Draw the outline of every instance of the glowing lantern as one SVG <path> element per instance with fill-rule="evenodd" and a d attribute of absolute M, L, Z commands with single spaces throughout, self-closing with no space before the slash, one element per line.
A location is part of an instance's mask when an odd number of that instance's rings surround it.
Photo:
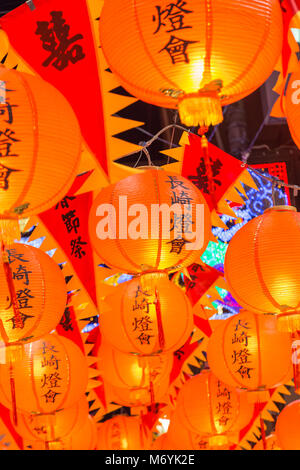
<path fill-rule="evenodd" d="M 222 121 L 222 106 L 237 101 L 253 92 L 267 79 L 272 72 L 282 50 L 282 14 L 277 0 L 255 0 L 239 2 L 232 0 L 193 0 L 172 2 L 166 1 L 159 6 L 155 0 L 130 1 L 132 0 L 115 0 L 111 2 L 105 2 L 100 21 L 100 37 L 102 48 L 111 69 L 121 84 L 133 95 L 144 101 L 166 108 L 179 108 L 181 119 L 187 126 L 214 125 Z"/>
<path fill-rule="evenodd" d="M 275 432 L 278 444 L 281 450 L 300 450 L 300 434 L 299 430 L 300 414 L 300 399 L 295 401 L 285 406 L 277 418 Z"/>
<path fill-rule="evenodd" d="M 147 357 L 142 357 L 129 354 L 125 354 L 115 349 L 111 348 L 109 344 L 102 342 L 98 355 L 98 368 L 103 379 L 113 386 L 128 389 L 134 389 L 147 388 L 156 383 L 159 383 L 164 376 L 169 376 L 173 362 L 173 354 L 155 355 Z"/>
<path fill-rule="evenodd" d="M 278 327 L 286 331 L 300 330 L 300 216 L 294 207 L 286 206 L 278 206 L 267 210 L 264 214 L 253 219 L 241 228 L 230 241 L 225 258 L 225 276 L 232 294 L 243 307 L 257 313 L 270 313 L 277 314 L 279 318 Z"/>
<path fill-rule="evenodd" d="M 52 334 L 45 336 L 39 340 L 32 343 L 25 344 L 23 348 L 23 357 L 13 363 L 13 367 L 9 364 L 0 364 L 0 401 L 9 408 L 13 407 L 10 385 L 10 381 L 12 374 L 15 382 L 15 397 L 16 405 L 19 410 L 31 413 L 52 413 L 58 410 L 70 407 L 85 393 L 88 379 L 88 369 L 85 357 L 77 345 L 71 341 L 61 336 Z"/>
<path fill-rule="evenodd" d="M 185 428 L 197 434 L 208 437 L 210 446 L 221 446 L 228 444 L 228 433 L 235 433 L 247 425 L 253 416 L 254 406 L 249 404 L 245 393 L 239 392 L 235 388 L 223 383 L 209 371 L 203 371 L 198 375 L 193 377 L 184 384 L 179 393 L 177 401 L 175 415 Z M 180 442 L 180 436 L 178 436 L 178 442 Z"/>
<path fill-rule="evenodd" d="M 272 450 L 270 451 L 277 450 L 282 450 L 278 445 L 277 439 L 275 434 L 270 434 L 270 435 L 266 437 L 266 449 L 264 449 L 264 446 L 262 440 L 259 440 L 255 446 L 254 446 L 253 450 Z"/>
<path fill-rule="evenodd" d="M 180 348 L 187 340 L 193 328 L 193 317 L 190 302 L 182 290 L 169 280 L 165 273 L 144 274 L 126 283 L 120 284 L 109 297 L 105 297 L 105 303 L 101 311 L 100 327 L 103 335 L 112 346 L 126 353 L 134 353 L 142 355 L 156 354 L 160 352 L 172 352 Z"/>
<path fill-rule="evenodd" d="M 1 133 L 3 140 L 0 156 L 0 218 L 7 220 L 34 214 L 44 211 L 55 205 L 68 191 L 76 174 L 81 151 L 81 138 L 80 129 L 75 114 L 66 99 L 54 87 L 38 77 L 13 70 L 8 70 L 1 66 L 0 70 L 1 94 L 3 100 L 0 104 L 1 116 Z M 3 226 L 4 235 L 6 226 Z"/>
<path fill-rule="evenodd" d="M 149 449 L 151 441 L 151 437 L 150 433 L 138 417 L 121 416 L 121 415 L 106 421 L 99 426 L 98 437 L 98 441 L 97 450 L 145 450 Z"/>
<path fill-rule="evenodd" d="M 291 339 L 289 334 L 278 331 L 276 317 L 269 315 L 258 315 L 247 311 L 243 311 L 223 321 L 214 331 L 209 340 L 207 351 L 207 357 L 210 368 L 219 379 L 231 386 L 262 393 L 252 394 L 261 400 L 270 398 L 267 389 L 282 383 L 292 375 L 292 363 L 290 358 L 291 350 Z"/>
<path fill-rule="evenodd" d="M 59 267 L 46 253 L 32 246 L 17 243 L 10 246 L 4 253 L 0 252 L 0 338 L 6 345 L 33 341 L 52 331 L 60 321 L 66 305 L 67 297 L 67 291 L 64 277 Z"/>
<path fill-rule="evenodd" d="M 85 397 L 81 398 L 77 403 L 66 409 L 56 411 L 56 412 L 44 414 L 33 414 L 23 413 L 18 415 L 18 423 L 15 427 L 16 431 L 24 438 L 30 441 L 42 441 L 47 443 L 52 449 L 60 445 L 59 440 L 73 433 L 78 433 L 86 423 L 88 412 L 88 404 Z"/>
<path fill-rule="evenodd" d="M 209 209 L 203 196 L 194 184 L 180 175 L 150 168 L 145 171 L 128 177 L 103 189 L 94 201 L 90 214 L 89 226 L 90 238 L 96 252 L 105 263 L 123 272 L 132 273 L 139 273 L 147 271 L 175 271 L 192 263 L 197 260 L 205 249 L 210 237 L 211 226 Z M 189 219 L 190 223 L 182 223 Z"/>

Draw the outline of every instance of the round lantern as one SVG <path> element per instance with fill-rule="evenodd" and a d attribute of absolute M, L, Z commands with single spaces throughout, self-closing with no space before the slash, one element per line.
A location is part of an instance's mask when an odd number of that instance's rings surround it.
<path fill-rule="evenodd" d="M 106 421 L 99 426 L 98 435 L 98 441 L 97 450 L 149 450 L 151 443 L 151 436 L 148 430 L 142 423 L 139 417 L 132 417 L 120 415 Z"/>
<path fill-rule="evenodd" d="M 122 272 L 133 273 L 139 273 L 147 271 L 176 271 L 197 261 L 209 242 L 211 226 L 209 208 L 203 196 L 194 184 L 180 175 L 157 169 L 148 168 L 140 173 L 130 176 L 103 189 L 96 198 L 90 211 L 89 228 L 90 238 L 96 252 L 105 264 L 112 266 Z"/>
<path fill-rule="evenodd" d="M 235 433 L 247 425 L 253 416 L 254 406 L 249 404 L 246 394 L 237 390 L 233 387 L 222 382 L 209 371 L 202 371 L 200 374 L 193 377 L 184 384 L 179 393 L 176 406 L 176 410 L 174 414 L 185 427 L 194 433 L 209 437 L 209 442 L 211 446 L 223 445 L 228 443 L 227 437 L 228 433 Z"/>
<path fill-rule="evenodd" d="M 237 301 L 245 308 L 258 313 L 273 313 L 278 315 L 280 319 L 278 326 L 282 329 L 289 331 L 300 329 L 300 216 L 294 207 L 286 206 L 275 206 L 246 224 L 236 233 L 230 242 L 225 257 L 225 275 L 230 291 Z"/>
<path fill-rule="evenodd" d="M 190 303 L 184 291 L 168 280 L 168 275 L 161 273 L 149 273 L 138 277 L 128 282 L 120 284 L 109 297 L 105 297 L 103 308 L 100 308 L 101 312 L 100 323 L 101 333 L 112 346 L 126 353 L 135 353 L 141 355 L 147 355 L 175 351 L 183 345 L 190 335 L 193 328 L 193 317 Z"/>
<path fill-rule="evenodd" d="M 252 391 L 262 391 L 261 400 L 263 396 L 265 390 L 265 398 L 269 398 L 267 390 L 283 382 L 292 376 L 291 347 L 290 334 L 278 331 L 276 317 L 271 315 L 258 315 L 247 311 L 243 311 L 222 322 L 214 331 L 209 340 L 207 351 L 207 357 L 210 368 L 219 379 L 231 386 Z"/>
<path fill-rule="evenodd" d="M 35 340 L 52 331 L 60 321 L 66 305 L 67 297 L 67 291 L 64 277 L 58 265 L 43 251 L 32 246 L 16 243 L 7 248 L 4 252 L 0 252 L 0 338 L 7 345 L 17 343 L 24 343 Z"/>
<path fill-rule="evenodd" d="M 31 343 L 25 344 L 23 348 L 23 357 L 11 364 L 0 364 L 0 402 L 10 408 L 16 406 L 19 410 L 31 413 L 52 413 L 58 410 L 70 407 L 85 393 L 88 380 L 88 369 L 85 357 L 78 346 L 70 340 L 58 335 L 52 334 L 45 336 L 39 340 Z M 12 402 L 11 389 L 11 376 L 14 380 L 15 396 L 15 403 Z"/>
<path fill-rule="evenodd" d="M 300 69 L 298 66 L 296 70 L 290 77 L 286 91 L 286 95 L 284 100 L 285 108 L 285 113 L 290 132 L 294 141 L 299 149 L 300 145 L 300 135 L 299 131 L 300 111 L 299 105 L 300 103 L 299 87 L 300 81 Z"/>
<path fill-rule="evenodd" d="M 38 213 L 47 210 L 59 202 L 68 191 L 76 174 L 81 152 L 81 137 L 79 125 L 71 106 L 61 93 L 51 85 L 40 78 L 32 75 L 0 67 L 1 96 L 3 100 L 0 105 L 1 111 L 0 133 L 1 137 L 0 160 L 0 217 L 6 219 L 22 217 Z"/>
<path fill-rule="evenodd" d="M 214 125 L 222 121 L 221 105 L 230 104 L 250 94 L 262 84 L 273 71 L 282 49 L 282 14 L 277 0 L 256 0 L 237 2 L 233 0 L 196 0 L 169 2 L 162 2 L 158 5 L 156 0 L 133 1 L 129 0 L 116 0 L 112 2 L 105 2 L 100 21 L 100 37 L 102 49 L 110 67 L 122 86 L 133 95 L 142 100 L 155 105 L 168 108 L 179 108 L 181 119 L 187 126 Z"/>
<path fill-rule="evenodd" d="M 281 450 L 300 450 L 300 432 L 299 428 L 300 416 L 300 399 L 295 401 L 285 406 L 279 415 L 277 419 L 275 432 L 278 444 Z"/>
<path fill-rule="evenodd" d="M 59 440 L 73 433 L 78 433 L 86 423 L 88 412 L 88 404 L 86 398 L 82 397 L 77 403 L 66 409 L 56 411 L 56 412 L 44 414 L 38 414 L 18 413 L 18 423 L 14 426 L 18 434 L 29 441 L 42 441 L 47 443 L 52 449 L 60 446 Z"/>
<path fill-rule="evenodd" d="M 98 369 L 103 379 L 115 387 L 134 389 L 147 388 L 161 381 L 165 377 L 169 377 L 173 362 L 173 354 L 157 355 L 146 357 L 141 357 L 136 355 L 126 354 L 110 347 L 108 343 L 103 341 L 99 349 L 98 358 Z"/>

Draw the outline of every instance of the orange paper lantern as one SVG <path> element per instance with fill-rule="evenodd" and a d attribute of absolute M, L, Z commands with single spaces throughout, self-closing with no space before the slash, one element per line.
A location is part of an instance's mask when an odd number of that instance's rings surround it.
<path fill-rule="evenodd" d="M 10 246 L 4 253 L 0 252 L 0 338 L 6 344 L 23 343 L 35 340 L 52 331 L 60 321 L 66 305 L 67 297 L 67 291 L 64 277 L 58 265 L 43 251 L 31 246 L 17 243 Z"/>
<path fill-rule="evenodd" d="M 52 207 L 67 193 L 74 179 L 79 162 L 82 142 L 79 125 L 76 117 L 69 103 L 59 91 L 39 77 L 0 67 L 1 96 L 4 100 L 0 103 L 1 117 L 0 132 L 2 137 L 1 141 L 0 162 L 0 219 L 36 214 Z"/>
<path fill-rule="evenodd" d="M 70 407 L 85 393 L 88 379 L 88 371 L 86 359 L 77 345 L 68 339 L 54 334 L 44 336 L 39 340 L 32 343 L 25 344 L 23 348 L 23 357 L 13 363 L 11 371 L 11 364 L 0 364 L 0 402 L 11 409 L 12 403 L 10 379 L 13 374 L 15 384 L 15 393 L 16 405 L 19 410 L 31 413 L 52 413 L 58 410 Z"/>
<path fill-rule="evenodd" d="M 151 435 L 147 428 L 141 422 L 140 418 L 136 417 L 122 416 L 120 415 L 106 421 L 99 426 L 98 435 L 98 439 L 97 450 L 146 450 L 150 448 L 151 442 Z"/>
<path fill-rule="evenodd" d="M 193 328 L 193 318 L 191 306 L 189 300 L 182 290 L 169 280 L 167 275 L 163 273 L 153 273 L 143 275 L 116 287 L 110 296 L 106 297 L 103 305 L 100 309 L 101 313 L 100 324 L 101 332 L 105 338 L 114 347 L 125 353 L 133 353 L 141 355 L 146 355 L 176 351 L 186 342 Z"/>
<path fill-rule="evenodd" d="M 300 450 L 300 432 L 299 428 L 300 416 L 300 399 L 295 401 L 285 406 L 277 418 L 275 432 L 277 440 L 279 447 L 283 450 Z"/>
<path fill-rule="evenodd" d="M 148 388 L 152 385 L 159 382 L 165 377 L 169 376 L 173 362 L 173 354 L 156 355 L 145 357 L 140 357 L 136 355 L 126 354 L 110 347 L 108 343 L 103 341 L 99 349 L 98 358 L 98 369 L 103 379 L 113 386 L 128 389 L 133 389 Z"/>
<path fill-rule="evenodd" d="M 175 415 L 182 425 L 194 433 L 209 437 L 209 442 L 210 446 L 224 445 L 228 442 L 227 437 L 228 433 L 235 433 L 239 431 L 248 424 L 253 415 L 254 406 L 249 404 L 245 393 L 237 391 L 235 388 L 222 382 L 209 371 L 202 371 L 200 374 L 193 377 L 184 384 L 179 393 L 176 406 Z M 178 436 L 178 442 L 180 442 L 180 436 Z M 179 432 L 180 426 L 177 427 Z"/>
<path fill-rule="evenodd" d="M 277 0 L 256 0 L 246 1 L 226 0 L 202 1 L 194 0 L 171 2 L 165 1 L 158 6 L 156 0 L 142 0 L 138 2 L 129 0 L 115 0 L 111 2 L 105 2 L 100 21 L 100 35 L 101 45 L 109 66 L 124 88 L 139 99 L 161 107 L 174 108 L 178 106 L 182 122 L 189 126 L 214 125 L 222 121 L 221 105 L 226 105 L 239 100 L 256 90 L 271 75 L 282 49 L 282 14 Z"/>
<path fill-rule="evenodd" d="M 234 236 L 230 242 L 225 257 L 225 276 L 231 293 L 242 306 L 257 313 L 273 313 L 278 315 L 280 319 L 278 326 L 287 331 L 300 330 L 300 216 L 295 208 L 287 206 L 277 206 L 268 210 L 263 214 L 253 219 L 241 228 Z"/>
<path fill-rule="evenodd" d="M 243 311 L 221 322 L 210 337 L 207 350 L 207 357 L 210 368 L 219 379 L 231 386 L 254 391 L 265 390 L 264 394 L 256 394 L 261 399 L 269 399 L 268 389 L 280 384 L 292 376 L 291 347 L 291 339 L 289 334 L 278 331 L 276 317 L 269 315 L 258 315 L 247 311 Z"/>
<path fill-rule="evenodd" d="M 53 450 L 61 445 L 58 441 L 73 433 L 78 433 L 86 423 L 88 412 L 88 404 L 85 397 L 81 397 L 79 401 L 71 406 L 71 407 L 48 414 L 38 414 L 18 413 L 18 424 L 14 426 L 18 434 L 29 441 L 42 441 L 48 443 Z M 36 445 L 39 446 L 38 442 Z"/>
<path fill-rule="evenodd" d="M 90 212 L 89 228 L 90 238 L 96 252 L 105 263 L 123 272 L 132 273 L 139 273 L 147 271 L 175 271 L 189 265 L 198 259 L 205 249 L 210 238 L 211 225 L 209 208 L 203 196 L 193 183 L 179 175 L 161 170 L 150 169 L 128 177 L 103 189 L 96 198 Z"/>

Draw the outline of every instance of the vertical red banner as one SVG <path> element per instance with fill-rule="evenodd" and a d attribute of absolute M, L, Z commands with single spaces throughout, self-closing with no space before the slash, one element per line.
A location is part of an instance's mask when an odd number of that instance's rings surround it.
<path fill-rule="evenodd" d="M 96 51 L 91 22 L 87 5 L 85 0 L 34 0 L 30 3 L 25 3 L 1 18 L 0 26 L 7 34 L 11 45 L 30 67 L 36 71 L 41 77 L 56 87 L 65 97 L 74 109 L 80 124 L 82 134 L 88 146 L 95 155 L 104 170 L 107 171 L 104 122 L 103 117 L 101 92 Z"/>

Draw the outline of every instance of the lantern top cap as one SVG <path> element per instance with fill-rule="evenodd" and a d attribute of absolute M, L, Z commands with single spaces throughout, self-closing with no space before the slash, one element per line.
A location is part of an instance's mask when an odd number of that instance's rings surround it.
<path fill-rule="evenodd" d="M 284 211 L 297 212 L 297 208 L 293 206 L 283 205 L 277 205 L 279 206 L 274 206 L 269 208 L 264 211 L 264 213 L 268 213 L 267 212 L 276 210 L 277 211 Z"/>
<path fill-rule="evenodd" d="M 144 165 L 146 166 L 141 166 L 136 168 L 136 169 L 141 170 L 163 170 L 163 168 L 158 166 L 150 165 Z"/>

